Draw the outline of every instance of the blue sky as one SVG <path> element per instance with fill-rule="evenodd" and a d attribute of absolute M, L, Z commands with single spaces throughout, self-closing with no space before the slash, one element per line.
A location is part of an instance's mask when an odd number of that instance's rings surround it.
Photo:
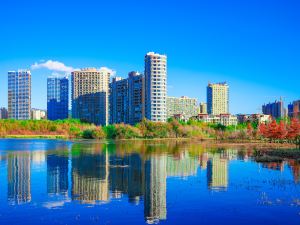
<path fill-rule="evenodd" d="M 228 81 L 230 88 L 230 113 L 255 113 L 264 102 L 272 101 L 283 96 L 286 103 L 300 98 L 300 0 L 187 0 L 183 1 L 143 0 L 76 1 L 50 0 L 37 1 L 30 0 L 22 1 L 11 0 L 0 3 L 0 87 L 0 106 L 7 106 L 7 71 L 22 68 L 30 68 L 35 63 L 47 62 L 49 60 L 60 62 L 69 67 L 75 68 L 88 67 L 107 67 L 115 70 L 118 76 L 126 77 L 129 71 L 134 70 L 143 71 L 143 61 L 145 53 L 151 51 L 168 54 L 168 96 L 194 96 L 200 101 L 206 101 L 206 86 L 208 82 Z M 32 107 L 46 108 L 46 78 L 54 72 L 61 72 L 66 69 L 59 63 L 50 70 L 45 68 L 32 70 Z"/>

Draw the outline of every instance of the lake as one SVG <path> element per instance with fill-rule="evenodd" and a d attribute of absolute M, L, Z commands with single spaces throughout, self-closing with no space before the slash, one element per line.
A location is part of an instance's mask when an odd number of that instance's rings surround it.
<path fill-rule="evenodd" d="M 275 163 L 258 163 L 254 161 L 253 156 L 254 149 L 248 148 L 215 148 L 203 147 L 202 143 L 175 141 L 142 141 L 96 142 L 82 141 L 74 142 L 58 140 L 26 140 L 0 139 L 0 224 L 150 224 L 154 223 L 165 224 L 241 224 L 245 225 L 262 224 L 300 224 L 300 169 L 299 162 L 292 160 Z"/>

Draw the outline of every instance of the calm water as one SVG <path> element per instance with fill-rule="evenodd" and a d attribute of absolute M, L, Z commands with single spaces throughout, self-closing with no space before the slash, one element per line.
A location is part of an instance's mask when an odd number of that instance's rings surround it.
<path fill-rule="evenodd" d="M 298 164 L 292 160 L 279 164 L 274 163 L 262 164 L 254 162 L 251 156 L 252 149 L 205 149 L 198 143 L 154 142 L 125 142 L 115 143 L 71 142 L 47 140 L 0 140 L 0 224 L 142 224 L 149 223 L 172 224 L 281 224 L 300 224 L 300 191 L 299 176 L 300 168 Z"/>

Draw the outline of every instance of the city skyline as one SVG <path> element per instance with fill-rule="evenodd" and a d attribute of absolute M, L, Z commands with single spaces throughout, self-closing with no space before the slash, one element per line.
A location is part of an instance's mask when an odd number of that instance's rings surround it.
<path fill-rule="evenodd" d="M 284 2 L 278 1 L 272 3 L 257 1 L 245 3 L 233 0 L 229 2 L 219 1 L 212 2 L 192 1 L 185 2 L 175 1 L 170 6 L 167 2 L 159 3 L 160 7 L 156 7 L 155 1 L 150 5 L 135 1 L 124 2 L 120 1 L 100 2 L 88 1 L 85 5 L 55 1 L 45 2 L 43 7 L 33 1 L 19 2 L 13 1 L 2 3 L 0 19 L 6 22 L 1 25 L 2 42 L 0 44 L 0 83 L 7 83 L 7 71 L 12 70 L 32 68 L 32 107 L 46 109 L 46 78 L 53 73 L 64 73 L 72 68 L 96 67 L 105 66 L 114 70 L 117 75 L 125 78 L 130 71 L 143 71 L 143 56 L 146 52 L 153 51 L 168 55 L 168 96 L 188 96 L 204 102 L 206 98 L 205 88 L 208 82 L 219 82 L 226 81 L 230 86 L 231 100 L 230 104 L 231 113 L 255 113 L 262 104 L 279 100 L 280 96 L 284 96 L 285 105 L 300 98 L 297 83 L 300 74 L 299 61 L 299 44 L 300 34 L 297 28 L 299 2 L 295 1 Z M 7 106 L 7 87 L 0 88 L 0 107 Z M 83 14 L 79 17 L 66 17 L 69 11 L 79 11 Z M 93 35 L 87 35 L 83 32 L 74 35 L 74 31 L 93 31 Z M 99 15 L 99 8 L 114 9 L 112 13 L 108 10 Z M 8 35 L 16 31 L 27 35 Z M 47 60 L 62 62 L 55 66 Z M 43 67 L 40 63 L 42 59 L 49 63 Z M 133 10 L 136 13 L 127 13 Z M 152 19 L 148 20 L 150 14 Z M 14 16 L 10 16 L 13 11 Z"/>

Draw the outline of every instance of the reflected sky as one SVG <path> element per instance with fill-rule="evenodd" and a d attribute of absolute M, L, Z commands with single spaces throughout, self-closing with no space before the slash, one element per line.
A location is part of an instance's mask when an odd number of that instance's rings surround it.
<path fill-rule="evenodd" d="M 0 224 L 135 224 L 150 224 L 154 223 L 169 224 L 286 224 L 300 224 L 300 191 L 299 176 L 300 170 L 299 161 L 289 160 L 278 163 L 256 163 L 253 159 L 253 149 L 211 148 L 205 148 L 199 143 L 168 141 L 160 141 L 94 142 L 72 142 L 49 140 L 0 140 Z"/>

